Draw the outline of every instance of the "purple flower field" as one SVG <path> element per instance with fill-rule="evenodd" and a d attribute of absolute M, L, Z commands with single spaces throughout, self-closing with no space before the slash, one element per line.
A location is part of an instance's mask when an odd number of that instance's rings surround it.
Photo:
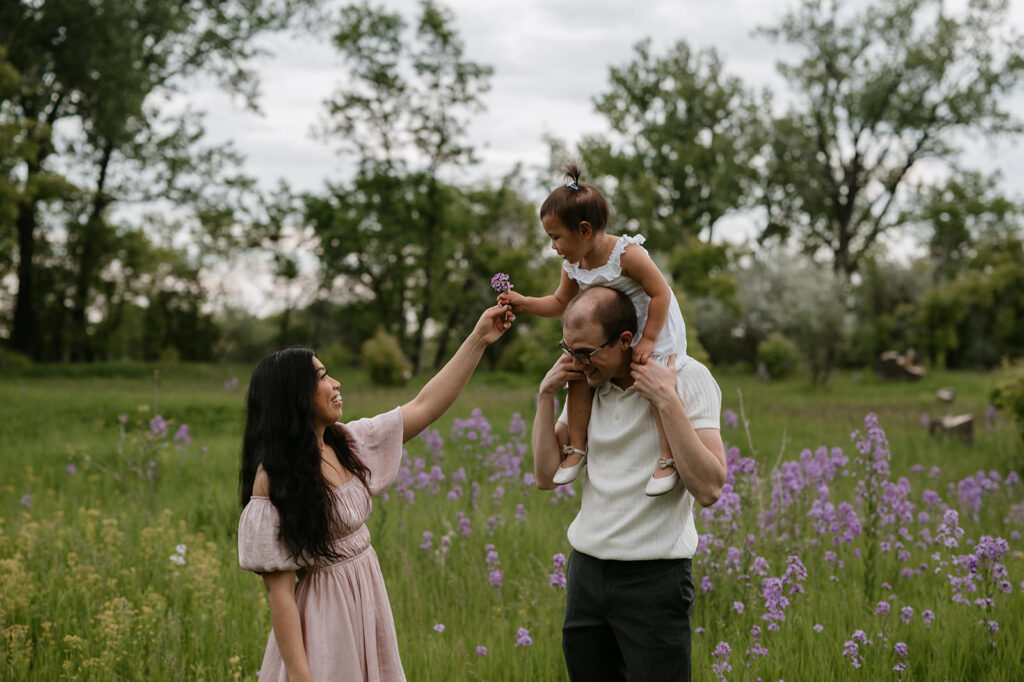
<path fill-rule="evenodd" d="M 984 679 L 1002 679 L 1024 652 L 1024 647 L 1012 633 L 1024 625 L 1024 574 L 1020 535 L 1024 528 L 1024 488 L 1016 471 L 981 470 L 964 478 L 948 480 L 939 466 L 901 466 L 908 474 L 893 475 L 894 459 L 883 424 L 871 413 L 845 443 L 804 450 L 769 467 L 727 444 L 728 480 L 718 504 L 695 512 L 701 539 L 693 570 L 698 595 L 694 616 L 695 679 L 790 679 L 961 679 L 965 671 L 976 671 Z M 450 623 L 461 617 L 467 622 L 466 651 L 483 646 L 492 658 L 532 645 L 542 633 L 551 665 L 557 664 L 565 562 L 569 551 L 563 531 L 578 509 L 575 495 L 581 480 L 548 494 L 534 489 L 525 420 L 515 413 L 507 430 L 497 432 L 480 409 L 455 420 L 448 437 L 429 429 L 407 455 L 385 508 L 416 529 L 418 553 L 384 569 L 404 571 L 403 563 L 413 561 L 415 575 L 440 571 L 440 579 L 416 578 L 434 584 L 469 584 L 463 603 L 437 600 L 437 618 Z M 742 439 L 736 415 L 726 411 L 722 434 L 728 439 Z M 509 618 L 502 626 L 480 622 L 473 610 Z M 551 530 L 538 544 L 558 551 L 537 548 L 538 526 Z M 398 613 L 407 604 L 396 596 Z"/>

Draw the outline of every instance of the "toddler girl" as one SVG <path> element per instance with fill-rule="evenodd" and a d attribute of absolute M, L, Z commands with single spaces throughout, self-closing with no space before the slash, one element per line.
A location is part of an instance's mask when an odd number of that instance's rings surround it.
<path fill-rule="evenodd" d="M 580 291 L 595 285 L 607 286 L 622 291 L 630 298 L 636 309 L 639 334 L 633 339 L 633 361 L 643 364 L 652 358 L 665 364 L 674 352 L 679 366 L 686 360 L 685 326 L 679 306 L 665 278 L 642 245 L 646 239 L 641 235 L 619 237 L 606 234 L 609 209 L 606 199 L 594 186 L 579 182 L 580 169 L 574 162 L 563 168 L 569 184 L 555 189 L 540 207 L 540 218 L 554 249 L 563 259 L 560 284 L 553 295 L 536 298 L 509 291 L 498 295 L 499 302 L 509 304 L 512 310 L 545 317 L 560 317 L 569 301 Z M 587 450 L 587 436 L 593 393 L 583 380 L 569 383 L 568 406 L 569 445 L 564 448 L 565 457 L 553 480 L 557 485 L 575 480 L 585 461 Z M 656 409 L 654 413 L 661 438 L 661 452 L 644 492 L 651 496 L 661 495 L 672 489 L 678 479 L 672 454 Z M 577 357 L 582 364 L 590 364 L 590 360 Z"/>

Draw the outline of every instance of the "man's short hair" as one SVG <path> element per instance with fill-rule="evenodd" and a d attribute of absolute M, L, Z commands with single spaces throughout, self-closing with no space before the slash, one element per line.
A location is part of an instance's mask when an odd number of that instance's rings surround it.
<path fill-rule="evenodd" d="M 608 287 L 596 286 L 580 292 L 568 304 L 563 314 L 563 322 L 578 324 L 576 317 L 589 311 L 590 317 L 601 325 L 607 339 L 617 338 L 622 332 L 629 331 L 636 337 L 638 324 L 635 307 L 629 297 L 620 291 Z M 585 306 L 578 314 L 572 311 L 583 301 Z"/>

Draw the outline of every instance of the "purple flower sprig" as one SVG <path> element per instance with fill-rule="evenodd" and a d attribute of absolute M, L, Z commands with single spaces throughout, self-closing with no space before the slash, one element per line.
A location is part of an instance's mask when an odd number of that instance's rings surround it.
<path fill-rule="evenodd" d="M 491 285 L 494 290 L 499 293 L 503 293 L 511 291 L 514 287 L 510 281 L 510 276 L 507 274 L 498 272 L 491 278 Z"/>

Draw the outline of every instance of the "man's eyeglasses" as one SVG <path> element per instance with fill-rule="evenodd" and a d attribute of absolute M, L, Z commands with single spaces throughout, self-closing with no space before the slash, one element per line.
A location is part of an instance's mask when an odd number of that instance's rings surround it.
<path fill-rule="evenodd" d="M 564 340 L 559 342 L 559 348 L 565 354 L 575 359 L 585 366 L 591 365 L 591 358 L 602 349 L 617 340 L 613 338 L 607 341 L 596 348 L 592 349 L 580 349 L 574 350 L 570 348 L 565 344 Z"/>

